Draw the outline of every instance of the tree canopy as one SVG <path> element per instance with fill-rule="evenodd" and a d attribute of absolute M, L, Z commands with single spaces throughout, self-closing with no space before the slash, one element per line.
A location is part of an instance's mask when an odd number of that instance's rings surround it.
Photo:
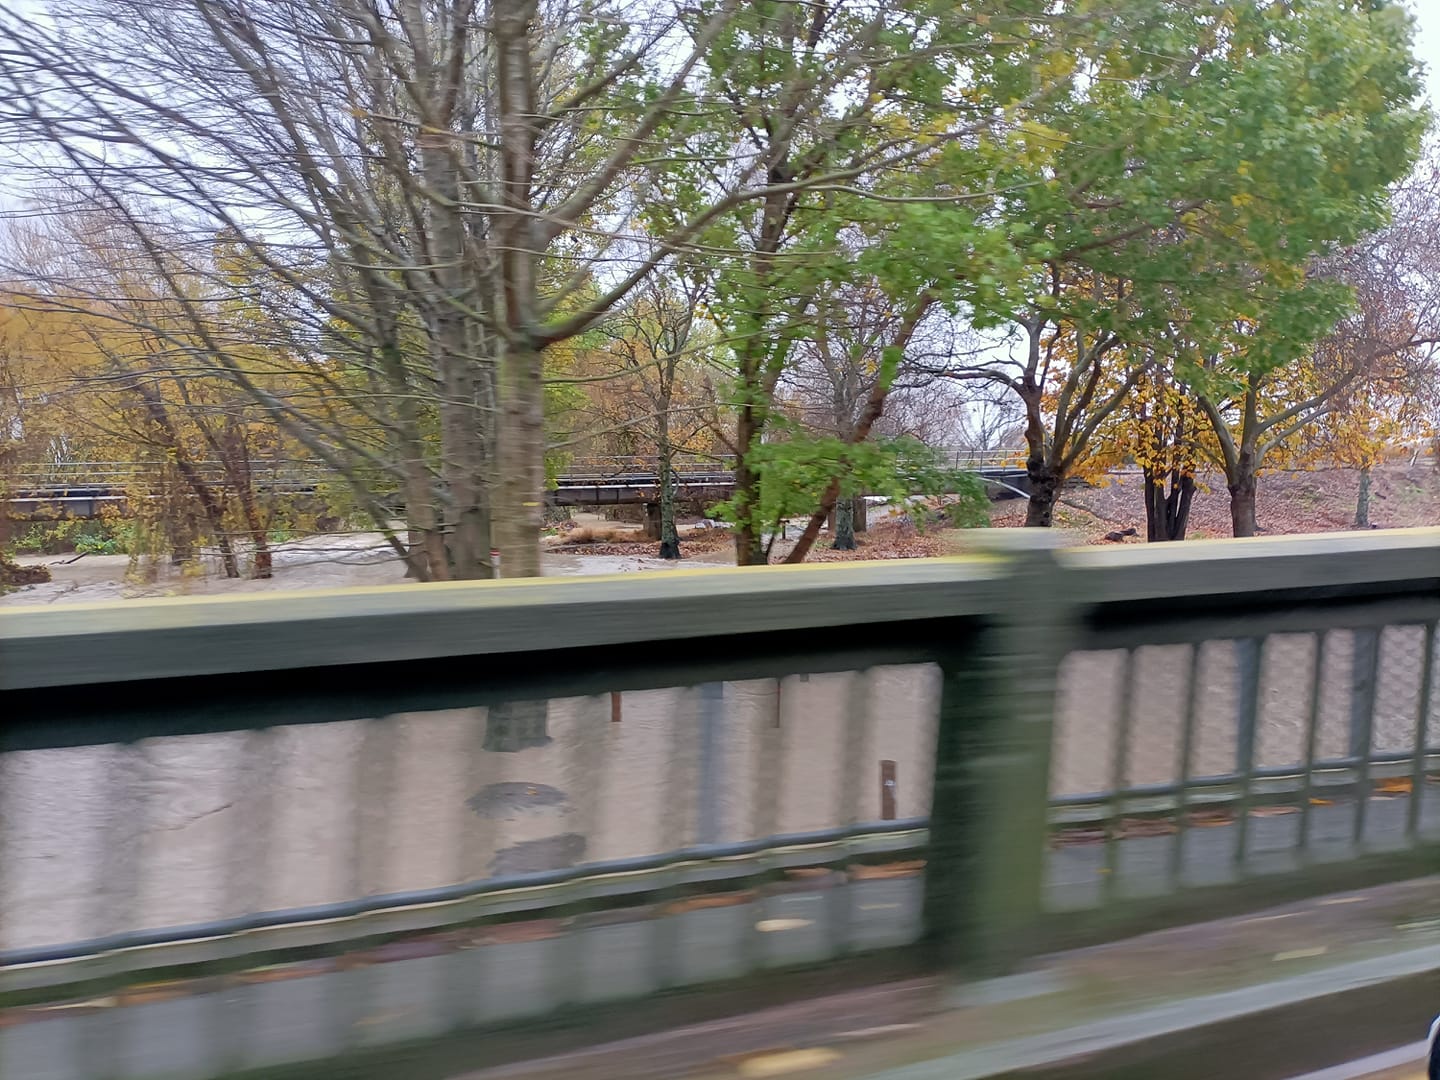
<path fill-rule="evenodd" d="M 51 4 L 0 3 L 0 129 L 18 189 L 3 252 L 7 323 L 85 327 L 85 363 L 59 380 L 111 404 L 59 413 L 32 404 L 35 357 L 6 354 L 11 457 L 67 455 L 56 441 L 120 439 L 128 456 L 162 455 L 179 474 L 192 513 L 233 521 L 260 567 L 268 519 L 242 463 L 285 454 L 324 466 L 340 501 L 423 580 L 490 577 L 497 550 L 508 575 L 538 574 L 548 485 L 576 452 L 629 452 L 654 459 L 665 493 L 675 454 L 708 454 L 733 464 L 736 492 L 726 505 L 739 563 L 768 562 L 787 519 L 801 522 L 789 559 L 804 558 L 833 510 L 858 494 L 957 486 L 903 429 L 951 445 L 983 428 L 1023 432 L 1031 525 L 1048 525 L 1065 482 L 1125 459 L 1146 469 L 1152 540 L 1183 534 L 1183 490 L 1206 464 L 1225 472 L 1237 535 L 1254 531 L 1256 476 L 1271 455 L 1325 452 L 1356 463 L 1390 436 L 1397 409 L 1418 432 L 1434 399 L 1425 225 L 1437 193 L 1415 166 L 1425 125 L 1409 15 L 1390 0 L 822 0 L 702 0 L 305 0 L 261 6 L 85 0 Z M 232 510 L 180 463 L 228 460 Z M 673 499 L 664 498 L 660 540 L 679 554 Z M 69 369 L 57 351 L 38 382 Z M 914 423 L 924 409 L 951 421 Z"/>

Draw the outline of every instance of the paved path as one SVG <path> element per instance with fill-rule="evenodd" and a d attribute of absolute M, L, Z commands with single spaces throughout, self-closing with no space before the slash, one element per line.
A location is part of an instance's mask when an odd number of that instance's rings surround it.
<path fill-rule="evenodd" d="M 1426 1080 L 1425 1055 L 1429 1045 L 1423 1041 L 1365 1058 L 1307 1074 L 1294 1080 Z"/>

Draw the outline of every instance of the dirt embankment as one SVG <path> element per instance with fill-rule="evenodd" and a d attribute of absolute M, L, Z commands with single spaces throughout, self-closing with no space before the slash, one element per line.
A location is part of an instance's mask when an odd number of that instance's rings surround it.
<path fill-rule="evenodd" d="M 1257 519 L 1264 534 L 1295 534 L 1353 529 L 1360 479 L 1358 469 L 1335 469 L 1320 471 L 1278 471 L 1260 476 Z M 1068 490 L 1057 516 L 1057 524 L 1080 534 L 1090 542 L 1101 542 L 1107 533 L 1133 527 L 1140 535 L 1127 542 L 1144 542 L 1145 522 L 1142 479 L 1139 473 L 1111 474 L 1102 485 Z M 1375 468 L 1372 477 L 1369 518 L 1376 529 L 1440 525 L 1440 469 L 1431 461 L 1410 466 L 1390 465 Z M 1222 475 L 1202 475 L 1192 506 L 1188 537 L 1196 539 L 1230 537 L 1229 498 Z M 994 525 L 1005 527 L 1023 525 L 1024 502 L 999 503 L 992 518 Z"/>

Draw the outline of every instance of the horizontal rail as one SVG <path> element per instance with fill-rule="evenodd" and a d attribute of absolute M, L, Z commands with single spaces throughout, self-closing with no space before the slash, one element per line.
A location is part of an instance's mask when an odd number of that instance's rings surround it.
<path fill-rule="evenodd" d="M 0 482 L 24 491 L 40 491 L 68 487 L 140 487 L 157 482 L 175 467 L 164 462 L 74 462 L 39 465 L 16 465 L 0 473 Z M 186 466 L 205 482 L 218 484 L 243 478 L 255 482 L 318 482 L 324 477 L 339 478 L 338 472 L 321 463 L 288 460 L 254 461 L 238 465 L 212 460 L 189 462 Z M 634 456 L 578 457 L 568 460 L 557 482 L 562 486 L 658 477 L 660 467 L 655 456 Z M 735 459 L 731 456 L 682 455 L 671 460 L 672 473 L 681 478 L 705 477 L 732 484 Z M 1023 468 L 1023 458 L 1012 451 L 940 450 L 936 453 L 942 463 L 953 468 Z"/>
<path fill-rule="evenodd" d="M 1183 781 L 1129 786 L 1111 791 L 1096 791 L 1052 796 L 1050 803 L 1053 807 L 1069 809 L 1097 806 L 1116 801 L 1124 804 L 1175 796 L 1183 792 L 1199 792 L 1239 787 L 1248 779 L 1256 781 L 1301 781 L 1305 770 L 1299 763 L 1280 766 L 1261 766 L 1244 773 L 1236 772 L 1214 775 L 1195 776 Z M 1408 751 L 1371 754 L 1365 758 L 1352 757 L 1330 758 L 1315 762 L 1311 767 L 1314 778 L 1321 787 L 1337 786 L 1326 782 L 1326 777 L 1355 771 L 1367 766 L 1375 766 L 1398 778 L 1409 774 L 1387 767 L 1404 765 L 1408 771 L 1414 766 L 1416 755 Z M 1429 747 L 1421 756 L 1428 774 L 1431 770 L 1428 764 L 1431 758 L 1440 758 L 1440 747 Z M 1233 795 L 1218 801 L 1234 801 Z M 1373 775 L 1382 775 L 1378 769 Z"/>
<path fill-rule="evenodd" d="M 123 604 L 9 611 L 0 622 L 0 691 L 470 656 L 560 651 L 856 625 L 868 626 L 980 615 L 1003 604 L 1003 565 L 992 559 L 912 560 L 868 567 L 807 566 L 677 571 L 663 575 L 431 584 L 272 595 L 141 600 Z M 846 604 L 835 603 L 839 588 L 848 589 Z"/>
<path fill-rule="evenodd" d="M 759 866 L 742 861 L 751 856 L 797 853 L 796 864 L 813 867 L 833 860 L 807 849 L 834 848 L 833 861 L 850 859 L 861 850 L 894 855 L 923 851 L 923 818 L 870 823 L 850 829 L 818 830 L 729 844 L 700 845 L 645 857 L 584 864 L 556 871 L 496 877 L 442 887 L 367 896 L 341 902 L 251 914 L 197 924 L 134 931 L 54 945 L 0 951 L 0 967 L 53 963 L 92 955 L 314 923 L 347 920 L 386 911 L 439 905 L 578 882 L 602 883 L 607 878 L 625 878 L 606 890 L 567 893 L 564 904 L 595 895 L 641 896 L 677 885 L 675 871 L 687 885 L 742 879 L 784 865 L 784 860 Z M 357 938 L 370 931 L 362 925 L 349 928 Z M 656 871 L 673 872 L 655 880 L 644 876 Z M 903 838 L 899 844 L 885 840 L 896 835 Z M 490 904 L 489 913 L 507 909 Z M 436 918 L 436 926 L 454 920 Z"/>
<path fill-rule="evenodd" d="M 1004 559 L 982 555 L 878 564 L 706 569 L 639 577 L 633 575 L 362 588 L 285 595 L 150 599 L 115 605 L 15 610 L 0 621 L 0 690 L 484 655 L 548 652 L 849 626 L 868 628 L 1004 612 L 1011 594 Z M 1148 643 L 1144 622 L 1243 605 L 1249 618 L 1319 602 L 1409 592 L 1424 606 L 1440 593 L 1440 529 L 1420 529 L 1057 552 L 1067 601 L 1086 613 L 1096 636 L 1111 626 L 1136 626 L 1137 643 Z M 1001 551 L 1035 540 L 1021 530 L 1000 530 L 978 540 Z"/>

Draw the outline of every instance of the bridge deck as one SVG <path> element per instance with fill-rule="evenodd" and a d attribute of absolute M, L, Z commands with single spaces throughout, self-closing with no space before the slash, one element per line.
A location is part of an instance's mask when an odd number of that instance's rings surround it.
<path fill-rule="evenodd" d="M 130 499 L 151 497 L 176 482 L 155 465 L 81 462 L 45 467 L 23 467 L 0 479 L 0 492 L 7 489 L 6 516 L 15 521 L 95 518 L 123 507 Z M 653 460 L 644 458 L 577 459 L 546 495 L 552 506 L 650 505 L 660 500 L 660 481 Z M 323 467 L 292 461 L 255 466 L 248 474 L 255 491 L 294 497 L 317 494 L 327 482 L 334 483 L 337 476 Z M 727 461 L 684 459 L 675 466 L 677 495 L 689 502 L 712 503 L 724 500 L 734 493 L 734 474 Z M 977 473 L 986 480 L 992 498 L 1016 497 L 1028 489 L 1028 477 L 1011 452 L 974 454 L 961 451 L 948 457 L 949 466 Z M 223 493 L 234 485 L 221 464 L 203 461 L 195 467 L 204 481 Z"/>

